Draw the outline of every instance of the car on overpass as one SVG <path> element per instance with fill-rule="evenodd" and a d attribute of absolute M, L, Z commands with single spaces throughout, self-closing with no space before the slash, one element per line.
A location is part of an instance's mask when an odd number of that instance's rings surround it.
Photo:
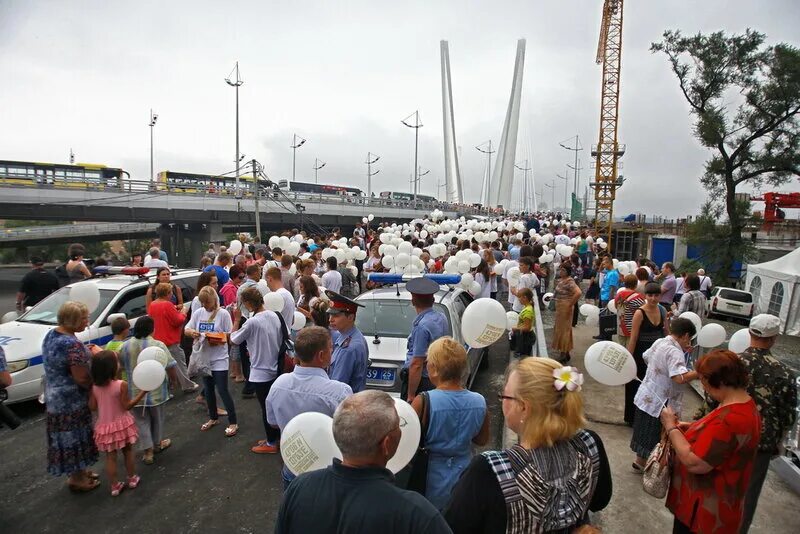
<path fill-rule="evenodd" d="M 406 359 L 407 342 L 416 314 L 411 302 L 411 295 L 405 288 L 405 282 L 381 287 L 361 294 L 354 299 L 366 308 L 359 309 L 356 319 L 356 325 L 366 338 L 369 346 L 369 362 L 367 374 L 367 388 L 385 391 L 395 397 L 399 397 L 401 392 L 400 372 Z M 452 286 L 441 286 L 440 290 L 435 296 L 434 310 L 443 313 L 448 320 L 449 330 L 447 334 L 463 345 L 468 349 L 468 367 L 464 385 L 470 389 L 478 370 L 488 364 L 488 348 L 469 348 L 464 341 L 461 331 L 461 318 L 468 305 L 473 301 L 473 297 L 463 289 Z"/>
<path fill-rule="evenodd" d="M 14 382 L 7 388 L 9 404 L 35 399 L 43 393 L 44 383 L 43 379 L 44 371 L 41 347 L 45 335 L 57 325 L 57 314 L 61 305 L 69 299 L 71 284 L 52 294 L 28 310 L 15 320 L 0 325 L 0 345 L 5 351 L 8 369 Z M 128 268 L 127 272 L 139 271 L 135 274 L 118 274 L 96 275 L 80 283 L 96 284 L 100 294 L 100 304 L 90 315 L 88 329 L 76 334 L 80 341 L 102 346 L 112 339 L 110 323 L 114 314 L 124 314 L 133 326 L 138 318 L 146 314 L 145 295 L 155 276 L 155 270 Z M 172 282 L 181 288 L 185 303 L 193 299 L 200 271 L 186 269 L 173 271 Z"/>

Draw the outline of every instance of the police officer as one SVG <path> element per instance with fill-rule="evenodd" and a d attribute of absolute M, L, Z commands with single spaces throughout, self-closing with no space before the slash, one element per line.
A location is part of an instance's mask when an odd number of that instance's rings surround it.
<path fill-rule="evenodd" d="M 369 352 L 368 345 L 363 335 L 355 325 L 357 309 L 364 306 L 336 292 L 327 290 L 325 294 L 329 297 L 331 305 L 328 310 L 331 329 L 335 331 L 333 338 L 334 347 L 329 374 L 330 378 L 349 385 L 354 393 L 364 390 L 366 386 L 366 380 Z"/>
<path fill-rule="evenodd" d="M 416 394 L 435 388 L 428 378 L 427 370 L 425 364 L 429 345 L 438 338 L 448 335 L 449 327 L 447 319 L 442 313 L 433 310 L 434 296 L 440 289 L 438 283 L 426 278 L 416 278 L 411 280 L 406 284 L 406 288 L 412 295 L 411 302 L 417 312 L 408 340 L 406 360 L 401 375 L 401 394 L 408 402 L 412 402 Z"/>

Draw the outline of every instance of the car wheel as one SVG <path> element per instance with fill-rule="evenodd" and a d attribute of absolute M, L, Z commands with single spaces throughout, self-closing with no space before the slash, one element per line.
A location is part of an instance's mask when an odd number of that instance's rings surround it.
<path fill-rule="evenodd" d="M 489 368 L 489 348 L 487 347 L 483 349 L 481 357 L 481 361 L 479 365 L 479 370 L 484 370 Z"/>

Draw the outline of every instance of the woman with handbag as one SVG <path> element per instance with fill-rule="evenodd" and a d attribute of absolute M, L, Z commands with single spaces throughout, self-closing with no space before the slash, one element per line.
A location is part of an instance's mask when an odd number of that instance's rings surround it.
<path fill-rule="evenodd" d="M 228 389 L 228 374 L 229 362 L 227 336 L 232 330 L 232 319 L 228 311 L 219 305 L 216 292 L 209 285 L 200 290 L 198 297 L 203 307 L 194 312 L 185 329 L 185 334 L 195 340 L 195 349 L 198 353 L 198 358 L 208 362 L 208 374 L 202 376 L 206 402 L 210 419 L 201 426 L 201 430 L 206 431 L 217 425 L 219 415 L 217 410 L 215 389 L 218 391 L 227 412 L 229 424 L 225 431 L 225 436 L 232 437 L 238 432 L 238 426 L 234 403 Z"/>
<path fill-rule="evenodd" d="M 692 350 L 692 339 L 697 332 L 693 323 L 687 319 L 672 319 L 670 326 L 670 335 L 655 342 L 642 356 L 648 367 L 634 400 L 635 408 L 633 431 L 630 445 L 631 449 L 637 456 L 632 466 L 634 472 L 641 473 L 651 452 L 661 438 L 662 427 L 659 420 L 660 411 L 667 403 L 677 415 L 681 414 L 685 384 L 697 378 L 697 373 L 687 368 L 685 353 Z"/>
<path fill-rule="evenodd" d="M 583 400 L 580 392 L 584 377 L 573 367 L 564 367 L 553 359 L 533 357 L 516 362 L 508 368 L 504 389 L 500 396 L 506 425 L 519 435 L 519 444 L 501 451 L 487 451 L 474 458 L 453 490 L 452 497 L 443 514 L 455 534 L 521 532 L 571 533 L 589 522 L 588 512 L 604 509 L 611 497 L 612 486 L 610 469 L 602 441 L 594 432 L 584 429 Z"/>
<path fill-rule="evenodd" d="M 665 429 L 674 458 L 666 505 L 675 515 L 673 532 L 702 534 L 722 532 L 738 533 L 742 520 L 743 506 L 761 434 L 761 421 L 756 404 L 747 392 L 749 373 L 746 364 L 732 351 L 718 349 L 710 352 L 700 359 L 695 366 L 702 385 L 708 395 L 719 402 L 719 406 L 703 418 L 693 423 L 681 422 L 670 406 L 661 411 L 660 420 Z"/>
<path fill-rule="evenodd" d="M 565 261 L 558 270 L 559 278 L 555 286 L 555 294 L 556 312 L 553 339 L 553 348 L 560 353 L 560 361 L 566 363 L 571 359 L 570 353 L 573 348 L 572 323 L 574 307 L 583 294 L 571 276 L 571 266 Z"/>
<path fill-rule="evenodd" d="M 447 502 L 453 487 L 472 458 L 471 444 L 485 445 L 489 438 L 489 417 L 483 395 L 464 389 L 463 380 L 467 366 L 467 354 L 463 346 L 450 337 L 443 337 L 433 342 L 428 349 L 427 366 L 429 377 L 436 389 L 416 396 L 412 404 L 424 425 L 424 444 L 428 452 L 427 474 L 424 495 L 440 511 Z"/>

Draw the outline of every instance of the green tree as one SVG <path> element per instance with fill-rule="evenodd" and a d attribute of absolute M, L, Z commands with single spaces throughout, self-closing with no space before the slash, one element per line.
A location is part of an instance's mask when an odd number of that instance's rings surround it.
<path fill-rule="evenodd" d="M 694 118 L 694 136 L 713 153 L 706 163 L 701 182 L 710 194 L 711 208 L 722 208 L 727 215 L 727 222 L 715 233 L 723 246 L 718 247 L 720 273 L 729 273 L 734 261 L 746 259 L 748 245 L 741 235 L 747 223 L 747 213 L 737 201 L 736 192 L 738 186 L 747 184 L 758 190 L 766 185 L 776 187 L 787 183 L 800 174 L 800 126 L 797 121 L 800 111 L 800 50 L 784 43 L 765 47 L 765 35 L 749 29 L 742 35 L 727 36 L 723 31 L 686 37 L 679 31 L 665 31 L 661 42 L 651 44 L 651 52 L 663 52 L 667 57 Z M 708 213 L 722 215 L 722 209 Z"/>

